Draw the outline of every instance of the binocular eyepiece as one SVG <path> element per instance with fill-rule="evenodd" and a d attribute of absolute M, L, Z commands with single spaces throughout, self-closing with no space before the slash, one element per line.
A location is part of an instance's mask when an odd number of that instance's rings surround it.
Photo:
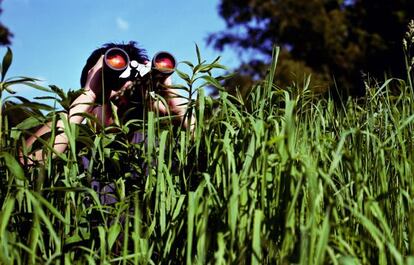
<path fill-rule="evenodd" d="M 104 81 L 104 85 L 112 88 L 110 89 L 119 89 L 127 80 L 138 80 L 136 79 L 147 77 L 147 73 L 154 79 L 159 79 L 166 78 L 174 72 L 176 65 L 176 61 L 173 55 L 166 51 L 162 51 L 155 54 L 151 61 L 145 64 L 141 64 L 134 60 L 131 61 L 127 53 L 122 48 L 110 48 L 104 55 L 104 65 L 103 69 Z"/>

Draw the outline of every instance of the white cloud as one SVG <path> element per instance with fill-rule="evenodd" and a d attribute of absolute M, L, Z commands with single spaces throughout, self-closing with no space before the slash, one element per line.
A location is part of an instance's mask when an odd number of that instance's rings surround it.
<path fill-rule="evenodd" d="M 129 25 L 128 21 L 127 21 L 124 19 L 120 17 L 119 16 L 116 20 L 116 24 L 118 28 L 119 29 L 123 31 L 127 31 L 129 29 Z"/>

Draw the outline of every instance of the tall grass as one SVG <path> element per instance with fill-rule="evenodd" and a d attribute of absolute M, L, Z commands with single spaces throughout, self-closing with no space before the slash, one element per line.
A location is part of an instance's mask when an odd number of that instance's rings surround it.
<path fill-rule="evenodd" d="M 53 108 L 15 96 L 7 97 L 0 95 L 2 105 L 12 100 L 19 102 L 2 109 L 0 132 L 0 168 L 1 172 L 0 203 L 0 263 L 9 264 L 184 264 L 323 264 L 414 264 L 414 229 L 413 136 L 414 124 L 412 71 L 408 70 L 408 80 L 389 79 L 381 83 L 367 84 L 367 96 L 362 99 L 350 99 L 340 104 L 330 99 L 316 99 L 312 97 L 309 79 L 287 88 L 274 87 L 273 74 L 277 66 L 278 48 L 275 52 L 269 76 L 254 88 L 246 99 L 228 94 L 220 84 L 221 76 L 213 76 L 214 69 L 223 67 L 216 60 L 209 63 L 203 61 L 197 48 L 198 62 L 183 62 L 178 74 L 185 84 L 175 87 L 198 96 L 189 98 L 189 115 L 195 115 L 197 122 L 192 133 L 189 128 L 171 126 L 169 119 L 150 111 L 144 119 L 123 121 L 121 116 L 110 128 L 99 130 L 87 123 L 80 125 L 66 124 L 65 132 L 70 138 L 68 150 L 62 154 L 53 154 L 52 142 L 57 131 L 53 130 L 49 136 L 31 147 L 25 146 L 24 139 L 41 124 L 63 118 L 73 94 L 67 95 L 56 87 L 48 88 L 57 105 Z M 117 202 L 113 204 L 102 204 L 102 195 L 90 187 L 92 179 L 115 186 Z M 5 79 L 12 55 L 8 52 L 2 65 L 1 93 L 16 83 L 24 83 L 39 88 L 32 79 Z M 128 136 L 134 129 L 145 133 L 145 141 L 138 144 L 129 143 Z M 44 150 L 44 161 L 29 163 L 30 153 L 39 148 Z M 202 90 L 206 86 L 213 86 L 220 90 L 219 98 L 207 97 Z M 27 118 L 12 125 L 10 120 L 16 112 L 30 114 Z M 84 159 L 90 160 L 84 167 Z"/>

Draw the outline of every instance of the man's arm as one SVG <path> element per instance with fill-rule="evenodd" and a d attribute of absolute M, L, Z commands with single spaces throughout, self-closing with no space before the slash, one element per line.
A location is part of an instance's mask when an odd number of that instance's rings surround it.
<path fill-rule="evenodd" d="M 84 117 L 78 114 L 87 113 L 91 113 L 93 108 L 93 104 L 95 100 L 94 94 L 91 91 L 87 91 L 75 99 L 71 106 L 69 113 L 68 119 L 68 123 L 78 124 L 82 123 Z M 56 124 L 56 134 L 53 146 L 56 152 L 61 153 L 65 151 L 68 145 L 68 138 L 64 131 L 64 124 L 62 120 L 58 120 Z M 26 140 L 26 146 L 30 146 L 39 138 L 46 134 L 51 133 L 53 124 L 49 122 L 49 123 L 43 126 L 31 136 Z M 43 161 L 43 150 L 38 150 L 32 154 L 31 159 L 39 161 Z"/>
<path fill-rule="evenodd" d="M 102 57 L 89 71 L 84 93 L 75 99 L 71 106 L 69 111 L 68 122 L 70 123 L 79 124 L 83 121 L 84 117 L 78 114 L 87 113 L 92 113 L 97 96 L 100 92 L 102 79 L 101 71 L 102 67 Z M 56 152 L 61 153 L 65 151 L 68 145 L 68 138 L 64 131 L 64 125 L 63 121 L 59 120 L 56 126 L 57 132 L 53 146 Z M 26 146 L 30 146 L 40 137 L 51 132 L 53 124 L 49 123 L 42 127 L 26 140 Z M 31 159 L 39 161 L 43 161 L 43 150 L 38 150 L 32 154 Z M 21 162 L 25 161 L 21 155 Z"/>

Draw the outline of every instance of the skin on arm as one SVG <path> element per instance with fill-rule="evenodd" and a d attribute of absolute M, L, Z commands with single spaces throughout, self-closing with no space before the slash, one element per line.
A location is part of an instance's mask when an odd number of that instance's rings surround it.
<path fill-rule="evenodd" d="M 99 94 L 99 90 L 101 86 L 101 79 L 102 57 L 93 68 L 89 70 L 88 74 L 88 78 L 85 87 L 85 92 L 77 98 L 73 102 L 70 109 L 68 122 L 78 124 L 82 123 L 84 117 L 78 114 L 85 113 L 92 113 L 96 99 Z M 56 152 L 61 153 L 65 151 L 68 145 L 68 139 L 67 135 L 63 132 L 64 126 L 63 122 L 60 119 L 57 123 L 56 128 L 60 132 L 56 134 L 53 146 Z M 41 127 L 37 132 L 36 132 L 26 140 L 26 146 L 30 146 L 41 136 L 51 132 L 51 128 L 52 124 L 49 123 Z M 32 154 L 31 159 L 39 161 L 43 161 L 43 150 L 38 150 Z M 23 162 L 23 158 L 21 158 L 21 162 Z"/>

